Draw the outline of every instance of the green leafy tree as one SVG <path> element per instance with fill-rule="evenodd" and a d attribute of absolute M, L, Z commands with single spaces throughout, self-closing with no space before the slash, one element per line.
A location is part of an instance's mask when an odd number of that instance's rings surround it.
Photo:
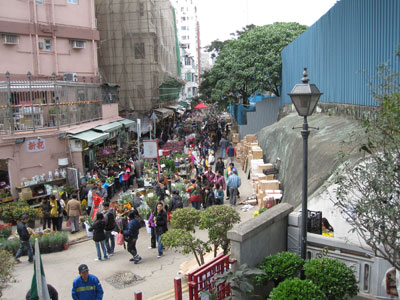
<path fill-rule="evenodd" d="M 236 39 L 226 41 L 220 49 L 217 59 L 215 64 L 207 76 L 210 85 L 214 86 L 211 97 L 215 101 L 236 102 L 240 98 L 246 105 L 249 97 L 255 92 L 269 91 L 278 96 L 280 95 L 281 77 L 281 65 L 282 65 L 280 53 L 282 49 L 306 30 L 306 26 L 295 23 L 275 23 L 273 24 L 256 27 L 246 30 Z"/>
<path fill-rule="evenodd" d="M 240 216 L 238 212 L 230 206 L 218 205 L 213 206 L 209 207 L 201 214 L 200 221 L 200 229 L 207 229 L 208 231 L 209 242 L 214 246 L 214 257 L 218 256 L 217 255 L 217 249 L 220 245 L 226 255 L 228 253 L 230 246 L 230 241 L 227 237 L 227 232 L 232 229 L 233 225 L 240 222 Z"/>
<path fill-rule="evenodd" d="M 179 209 L 173 212 L 171 216 L 171 223 L 172 229 L 171 229 L 162 235 L 162 243 L 167 247 L 176 248 L 184 254 L 193 253 L 199 266 L 204 265 L 204 256 L 210 249 L 209 244 L 194 236 L 196 228 L 199 224 L 201 211 L 196 210 L 192 208 L 186 208 L 182 209 Z"/>
<path fill-rule="evenodd" d="M 343 154 L 344 167 L 337 172 L 336 177 L 337 188 L 334 201 L 352 227 L 352 231 L 357 233 L 373 250 L 377 256 L 387 260 L 395 269 L 400 270 L 400 192 L 400 95 L 399 75 L 391 72 L 384 66 L 380 66 L 378 70 L 379 77 L 378 84 L 374 90 L 373 95 L 380 105 L 375 117 L 362 121 L 360 134 L 354 134 L 348 143 L 353 143 L 364 157 L 356 162 L 349 160 L 352 153 Z"/>
<path fill-rule="evenodd" d="M 186 254 L 193 253 L 199 266 L 204 264 L 204 254 L 210 250 L 208 243 L 196 238 L 188 231 L 181 229 L 177 229 L 175 228 L 170 230 L 163 234 L 161 238 L 163 243 L 166 247 L 177 248 L 181 253 Z"/>

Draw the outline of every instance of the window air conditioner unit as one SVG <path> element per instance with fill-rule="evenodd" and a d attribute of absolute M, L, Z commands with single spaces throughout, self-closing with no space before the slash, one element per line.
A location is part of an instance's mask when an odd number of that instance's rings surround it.
<path fill-rule="evenodd" d="M 63 76 L 63 80 L 66 81 L 71 81 L 76 82 L 78 81 L 78 77 L 76 73 L 64 73 Z"/>
<path fill-rule="evenodd" d="M 73 40 L 72 45 L 73 48 L 76 49 L 84 49 L 85 47 L 85 41 L 79 40 Z"/>
<path fill-rule="evenodd" d="M 4 40 L 3 41 L 4 44 L 15 45 L 15 44 L 19 44 L 19 40 L 17 35 L 16 35 L 7 34 L 3 35 Z"/>

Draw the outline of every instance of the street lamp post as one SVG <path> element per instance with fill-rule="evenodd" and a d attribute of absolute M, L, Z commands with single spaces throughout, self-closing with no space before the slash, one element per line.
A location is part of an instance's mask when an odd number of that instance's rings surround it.
<path fill-rule="evenodd" d="M 307 217 L 308 213 L 307 206 L 307 193 L 308 171 L 308 137 L 310 133 L 307 120 L 307 116 L 311 116 L 315 109 L 319 99 L 322 94 L 318 89 L 315 84 L 308 84 L 309 80 L 307 70 L 307 68 L 304 68 L 302 84 L 296 84 L 289 95 L 299 115 L 304 117 L 304 121 L 301 132 L 303 140 L 303 171 L 302 194 L 302 217 L 301 240 L 301 257 L 306 260 L 307 232 Z"/>

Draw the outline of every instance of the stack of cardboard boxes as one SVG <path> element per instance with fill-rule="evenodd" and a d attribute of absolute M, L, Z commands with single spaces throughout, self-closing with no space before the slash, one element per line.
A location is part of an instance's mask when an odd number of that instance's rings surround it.
<path fill-rule="evenodd" d="M 274 165 L 270 163 L 264 163 L 263 156 L 263 151 L 259 145 L 255 133 L 250 135 L 246 135 L 240 142 L 236 144 L 237 157 L 243 168 L 243 170 L 246 174 L 249 170 L 253 190 L 256 195 L 259 208 L 269 208 L 280 202 L 282 196 L 282 192 L 280 189 L 280 181 L 276 179 L 274 175 L 265 175 L 262 171 L 274 168 Z"/>

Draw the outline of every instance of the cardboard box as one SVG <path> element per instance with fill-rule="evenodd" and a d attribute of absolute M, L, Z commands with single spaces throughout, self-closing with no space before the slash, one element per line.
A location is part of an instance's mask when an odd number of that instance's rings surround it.
<path fill-rule="evenodd" d="M 250 143 L 257 142 L 257 138 L 256 134 L 249 134 L 245 136 L 244 139 L 248 142 Z"/>
<path fill-rule="evenodd" d="M 267 163 L 269 164 L 263 164 L 265 163 L 258 165 L 258 173 L 263 173 L 263 169 L 264 170 L 272 169 L 274 167 L 273 164 Z"/>
<path fill-rule="evenodd" d="M 239 134 L 237 133 L 232 133 L 232 142 L 235 143 L 239 143 L 240 141 Z"/>
<path fill-rule="evenodd" d="M 259 180 L 260 187 L 263 191 L 268 190 L 279 190 L 280 188 L 280 181 L 276 180 L 261 180 L 260 182 Z"/>
<path fill-rule="evenodd" d="M 263 159 L 263 150 L 258 146 L 254 147 L 253 145 L 252 150 L 252 154 L 254 159 Z"/>
<path fill-rule="evenodd" d="M 263 207 L 267 208 L 268 209 L 276 205 L 276 200 L 273 198 L 267 196 L 263 198 L 262 203 L 263 203 Z"/>
<path fill-rule="evenodd" d="M 25 201 L 31 199 L 33 197 L 31 188 L 23 188 L 19 194 L 19 199 Z"/>

